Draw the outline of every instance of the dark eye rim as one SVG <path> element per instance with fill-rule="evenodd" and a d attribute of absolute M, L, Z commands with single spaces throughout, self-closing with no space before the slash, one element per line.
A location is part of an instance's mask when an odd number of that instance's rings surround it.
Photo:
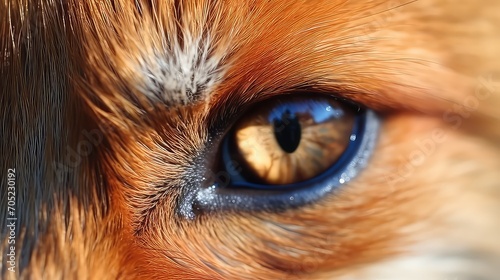
<path fill-rule="evenodd" d="M 356 152 L 358 145 L 359 147 L 360 137 L 364 134 L 364 130 L 366 119 L 365 115 L 366 113 L 366 109 L 357 106 L 352 110 L 356 110 L 355 115 L 355 122 L 350 137 L 355 136 L 355 139 L 350 141 L 350 142 L 346 149 L 335 163 L 327 169 L 316 176 L 310 179 L 300 182 L 283 185 L 271 185 L 253 182 L 247 178 L 240 172 L 232 172 L 228 170 L 234 169 L 229 165 L 233 161 L 230 154 L 230 147 L 232 139 L 229 137 L 225 137 L 222 146 L 222 159 L 225 169 L 230 174 L 231 180 L 231 184 L 227 188 L 238 189 L 248 189 L 270 191 L 277 189 L 280 191 L 291 191 L 296 189 L 307 188 L 311 185 L 323 180 L 328 176 L 340 170 L 345 163 L 345 162 L 350 160 Z"/>
<path fill-rule="evenodd" d="M 273 190 L 243 187 L 236 189 L 232 187 L 222 187 L 214 185 L 207 187 L 197 187 L 181 198 L 178 205 L 179 214 L 187 218 L 193 218 L 196 213 L 201 213 L 219 211 L 267 211 L 276 212 L 299 207 L 315 202 L 336 190 L 341 186 L 353 179 L 367 165 L 376 144 L 380 124 L 380 120 L 376 113 L 369 109 L 361 109 L 358 115 L 354 131 L 358 132 L 355 141 L 349 145 L 346 151 L 336 164 L 321 175 L 301 183 L 299 187 L 295 186 L 291 188 L 277 187 Z"/>

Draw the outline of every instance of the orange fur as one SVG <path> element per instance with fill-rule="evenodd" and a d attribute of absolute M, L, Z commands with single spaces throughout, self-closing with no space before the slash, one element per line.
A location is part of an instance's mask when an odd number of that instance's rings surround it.
<path fill-rule="evenodd" d="M 46 279 L 281 279 L 293 276 L 302 279 L 449 279 L 472 276 L 494 279 L 500 275 L 499 213 L 500 209 L 500 155 L 498 125 L 500 57 L 500 2 L 492 0 L 467 1 L 326 1 L 205 1 L 86 1 L 18 0 L 0 2 L 0 106 L 2 110 L 1 171 L 15 167 L 18 172 L 18 269 L 15 274 L 6 271 L 5 253 L 0 258 L 3 278 Z M 281 212 L 238 212 L 210 213 L 187 221 L 173 211 L 198 154 L 203 149 L 215 120 L 258 101 L 303 87 L 341 96 L 372 108 L 384 116 L 379 142 L 367 168 L 354 181 L 314 204 Z M 190 52 L 190 47 L 201 53 L 205 48 L 210 61 L 196 66 L 207 71 L 186 88 L 173 87 L 171 94 L 150 78 L 161 73 L 163 62 Z M 91 133 L 96 141 L 85 154 L 73 155 Z M 3 227 L 6 215 L 3 179 L 0 218 Z"/>

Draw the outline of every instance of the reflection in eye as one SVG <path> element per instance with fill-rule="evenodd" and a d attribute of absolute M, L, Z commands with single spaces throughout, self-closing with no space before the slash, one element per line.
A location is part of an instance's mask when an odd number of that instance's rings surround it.
<path fill-rule="evenodd" d="M 325 171 L 335 163 L 344 152 L 350 143 L 356 116 L 354 110 L 335 99 L 323 97 L 308 98 L 304 97 L 288 98 L 284 101 L 276 100 L 268 102 L 263 106 L 248 114 L 235 127 L 232 137 L 231 154 L 236 155 L 236 160 L 242 164 L 244 170 L 243 174 L 247 179 L 267 184 L 280 185 L 296 183 L 310 179 Z"/>

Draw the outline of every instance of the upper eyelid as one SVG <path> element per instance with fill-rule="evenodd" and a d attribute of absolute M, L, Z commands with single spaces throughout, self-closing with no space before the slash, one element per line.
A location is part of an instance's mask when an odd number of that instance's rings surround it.
<path fill-rule="evenodd" d="M 246 110 L 259 103 L 272 98 L 284 97 L 296 95 L 300 95 L 304 96 L 311 95 L 311 97 L 321 95 L 335 98 L 348 104 L 352 104 L 353 106 L 369 108 L 371 107 L 364 104 L 361 104 L 343 96 L 342 92 L 336 91 L 329 91 L 328 89 L 314 88 L 298 88 L 294 89 L 283 90 L 282 92 L 265 92 L 262 94 L 248 94 L 242 97 L 235 93 L 231 93 L 224 98 L 217 98 L 216 106 L 211 106 L 208 116 L 209 122 L 209 128 L 219 132 L 228 129 L 238 119 L 245 114 Z"/>

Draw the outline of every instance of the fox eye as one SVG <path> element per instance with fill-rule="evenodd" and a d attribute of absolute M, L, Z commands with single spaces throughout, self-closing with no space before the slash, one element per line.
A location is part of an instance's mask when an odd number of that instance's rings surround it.
<path fill-rule="evenodd" d="M 322 98 L 293 97 L 291 98 L 270 100 L 264 104 L 258 105 L 240 120 L 229 135 L 225 145 L 228 145 L 226 159 L 230 158 L 232 163 L 239 163 L 241 167 L 240 175 L 250 182 L 259 183 L 276 187 L 302 182 L 315 177 L 327 170 L 338 161 L 345 152 L 350 143 L 357 137 L 354 128 L 358 109 L 331 98 Z"/>
<path fill-rule="evenodd" d="M 241 211 L 279 211 L 312 203 L 333 192 L 354 178 L 366 166 L 377 139 L 380 120 L 373 111 L 348 101 L 320 94 L 309 93 L 305 95 L 291 94 L 269 99 L 255 104 L 233 123 L 232 127 L 216 139 L 209 142 L 213 145 L 201 157 L 202 166 L 207 167 L 199 174 L 205 174 L 186 191 L 180 201 L 179 208 L 180 214 L 191 219 L 198 213 L 226 210 Z M 208 164 L 218 157 L 214 165 Z"/>

